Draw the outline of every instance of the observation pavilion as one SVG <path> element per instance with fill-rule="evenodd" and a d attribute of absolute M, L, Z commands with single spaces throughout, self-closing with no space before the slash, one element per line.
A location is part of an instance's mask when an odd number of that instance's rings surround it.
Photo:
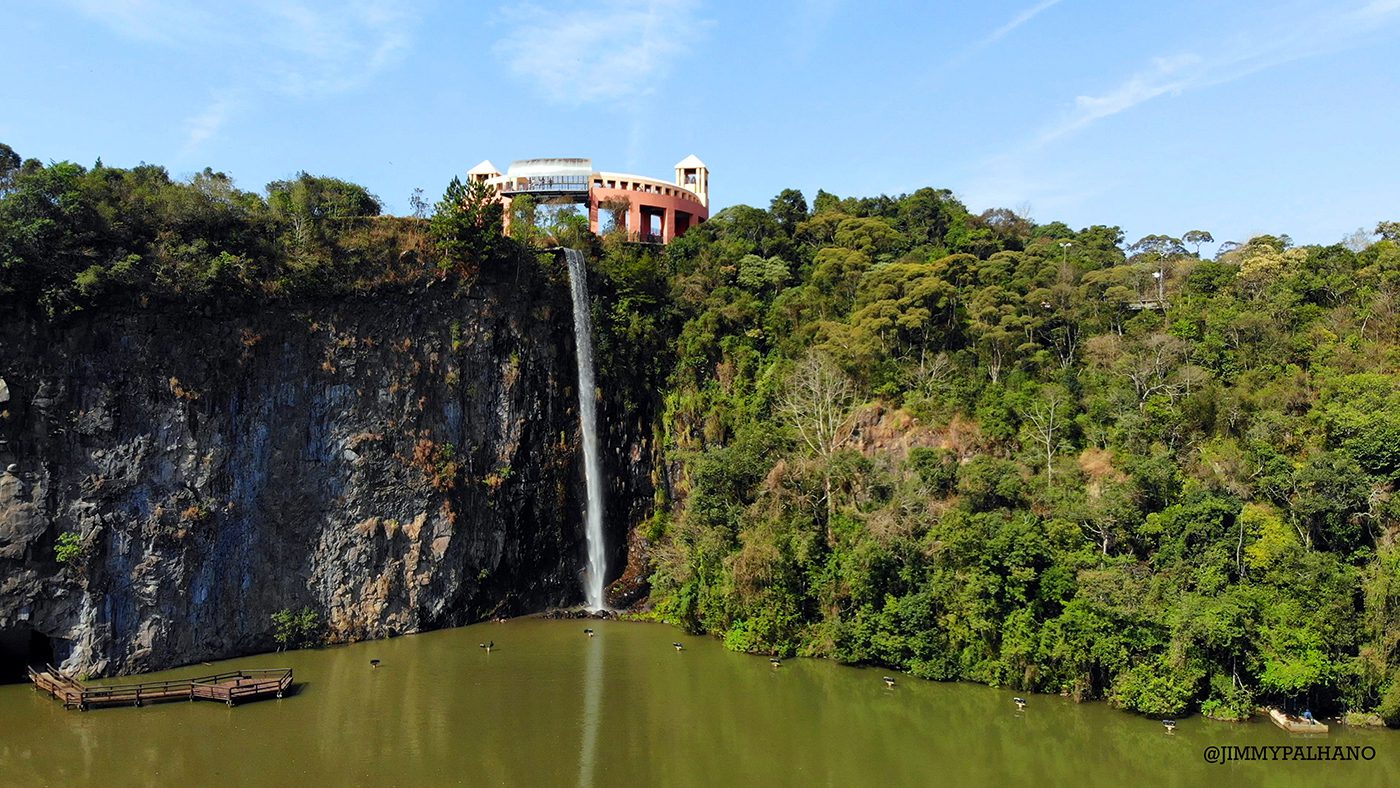
<path fill-rule="evenodd" d="M 506 205 L 516 196 L 529 194 L 543 204 L 586 204 L 590 231 L 600 233 L 600 213 L 615 212 L 614 220 L 623 226 L 631 239 L 645 243 L 668 243 L 691 227 L 709 219 L 708 168 L 698 157 L 691 155 L 675 165 L 674 183 L 632 174 L 595 171 L 590 158 L 546 158 L 519 160 L 512 163 L 503 175 L 488 159 L 467 171 L 468 178 L 494 187 Z M 508 227 L 511 213 L 507 209 L 505 221 Z"/>

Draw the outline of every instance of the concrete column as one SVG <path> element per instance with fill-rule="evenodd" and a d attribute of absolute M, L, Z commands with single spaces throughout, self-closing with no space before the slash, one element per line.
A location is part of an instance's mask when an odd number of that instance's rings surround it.
<path fill-rule="evenodd" d="M 663 242 L 668 243 L 674 238 L 675 216 L 675 210 L 669 207 L 665 209 L 662 220 L 662 232 Z"/>

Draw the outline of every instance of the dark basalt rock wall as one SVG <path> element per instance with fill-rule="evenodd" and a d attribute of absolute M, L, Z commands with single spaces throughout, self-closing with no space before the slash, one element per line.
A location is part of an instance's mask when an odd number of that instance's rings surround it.
<path fill-rule="evenodd" d="M 576 603 L 581 599 L 583 485 L 578 450 L 573 339 L 567 290 L 543 277 L 522 285 L 519 275 L 482 278 L 469 288 L 444 284 L 323 303 L 198 310 L 179 308 L 83 313 L 57 322 L 35 317 L 0 317 L 0 375 L 10 400 L 0 404 L 0 626 L 12 641 L 49 642 L 64 668 L 96 675 L 139 671 L 271 649 L 273 612 L 311 606 L 330 641 L 375 638 Z M 610 574 L 619 575 L 629 526 L 650 511 L 650 415 L 609 413 L 608 437 Z M 58 563 L 55 548 L 64 532 L 78 534 L 80 554 Z M 616 370 L 603 386 L 620 385 Z"/>

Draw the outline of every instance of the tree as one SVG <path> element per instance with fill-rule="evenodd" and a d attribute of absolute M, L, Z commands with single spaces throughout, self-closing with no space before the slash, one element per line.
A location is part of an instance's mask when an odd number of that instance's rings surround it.
<path fill-rule="evenodd" d="M 787 377 L 783 391 L 778 401 L 778 410 L 787 422 L 795 428 L 802 442 L 810 453 L 821 459 L 824 467 L 824 487 L 829 517 L 835 510 L 831 495 L 830 465 L 832 457 L 851 437 L 845 426 L 855 400 L 856 392 L 854 382 L 824 354 L 816 350 L 809 350 Z"/>
<path fill-rule="evenodd" d="M 607 221 L 603 226 L 603 233 L 609 233 L 627 230 L 627 223 L 631 205 L 630 200 L 624 196 L 607 198 L 600 203 L 599 209 L 607 213 Z"/>
<path fill-rule="evenodd" d="M 415 187 L 412 192 L 409 199 L 409 203 L 412 210 L 412 216 L 419 219 L 426 218 L 428 209 L 432 206 L 424 199 L 424 190 L 420 187 Z"/>
<path fill-rule="evenodd" d="M 1001 241 L 1002 249 L 1023 249 L 1033 230 L 1033 223 L 1024 213 L 1004 208 L 996 208 L 985 211 L 974 220 L 974 225 L 987 228 Z"/>
<path fill-rule="evenodd" d="M 1195 246 L 1194 253 L 1198 258 L 1200 254 L 1200 246 L 1204 243 L 1211 243 L 1215 240 L 1210 232 L 1201 230 L 1191 230 L 1182 235 L 1182 242 Z"/>
<path fill-rule="evenodd" d="M 444 270 L 455 265 L 480 265 L 494 258 L 501 251 L 503 209 L 493 188 L 485 183 L 474 181 L 464 184 L 454 176 L 436 207 L 435 213 L 430 223 L 429 232 L 442 256 L 440 265 Z"/>
<path fill-rule="evenodd" d="M 1177 372 L 1185 358 L 1186 344 L 1178 337 L 1157 333 L 1140 342 L 1134 342 L 1118 358 L 1114 366 L 1116 372 L 1131 382 L 1141 410 L 1152 396 L 1162 394 L 1174 398 L 1180 394 L 1186 383 Z"/>
<path fill-rule="evenodd" d="M 1374 234 L 1365 230 L 1364 228 L 1358 228 L 1345 236 L 1342 241 L 1342 245 L 1354 253 L 1358 253 L 1364 251 L 1372 242 Z"/>
<path fill-rule="evenodd" d="M 363 187 L 353 183 L 332 177 L 314 176 L 301 171 L 294 179 L 270 182 L 267 186 L 268 202 L 274 211 L 315 221 L 334 218 L 366 217 L 379 215 L 382 209 L 380 200 Z"/>
<path fill-rule="evenodd" d="M 814 215 L 823 213 L 840 211 L 840 198 L 835 195 L 819 189 L 812 203 L 812 214 Z"/>
<path fill-rule="evenodd" d="M 1068 414 L 1068 397 L 1060 387 L 1045 386 L 1030 403 L 1018 410 L 1027 432 L 1044 456 L 1047 485 L 1053 484 L 1053 460 L 1063 441 L 1064 433 L 1069 423 Z"/>
<path fill-rule="evenodd" d="M 945 237 L 956 218 L 966 221 L 968 214 L 967 209 L 946 189 L 922 188 L 900 200 L 898 212 L 897 225 L 902 232 L 908 236 L 911 245 L 929 245 L 941 250 L 945 243 Z"/>
<path fill-rule="evenodd" d="M 1185 249 L 1182 245 L 1182 240 L 1167 235 L 1148 235 L 1140 239 L 1128 247 L 1128 251 L 1138 257 L 1151 261 L 1155 261 L 1161 258 L 1168 258 L 1185 254 Z"/>
<path fill-rule="evenodd" d="M 302 171 L 294 179 L 274 181 L 267 185 L 267 202 L 275 216 L 287 222 L 291 226 L 293 247 L 306 252 L 309 245 L 325 243 L 330 233 L 328 223 L 332 220 L 379 215 L 382 209 L 380 200 L 362 186 L 335 178 L 311 175 Z"/>
<path fill-rule="evenodd" d="M 849 439 L 849 434 L 842 429 L 855 398 L 855 383 L 821 351 L 810 350 L 789 374 L 779 402 L 779 410 L 797 430 L 802 441 L 812 453 L 824 459 L 828 458 Z"/>
<path fill-rule="evenodd" d="M 510 234 L 513 239 L 528 246 L 534 243 L 540 234 L 539 221 L 539 209 L 538 202 L 534 195 L 526 193 L 513 196 L 510 201 Z"/>
<path fill-rule="evenodd" d="M 0 142 L 0 197 L 13 190 L 15 178 L 19 174 L 21 166 L 21 157 L 8 145 Z"/>
<path fill-rule="evenodd" d="M 571 204 L 567 204 L 560 206 L 551 206 L 552 210 L 547 215 L 551 219 L 548 234 L 558 245 L 571 248 L 585 248 L 591 237 L 588 217 L 580 212 L 577 207 Z"/>
<path fill-rule="evenodd" d="M 739 271 L 737 279 L 739 285 L 756 292 L 778 291 L 785 285 L 789 277 L 789 267 L 785 261 L 777 257 L 763 258 L 750 253 L 739 260 Z"/>
<path fill-rule="evenodd" d="M 793 189 L 785 189 L 772 199 L 769 210 L 785 234 L 791 235 L 795 232 L 797 225 L 809 217 L 807 201 L 801 191 Z"/>
<path fill-rule="evenodd" d="M 901 355 L 917 348 L 921 368 L 925 362 L 936 318 L 946 318 L 957 298 L 956 290 L 927 264 L 893 263 L 873 270 L 860 279 L 855 310 L 848 321 L 856 330 L 874 336 L 884 351 L 892 355 Z"/>

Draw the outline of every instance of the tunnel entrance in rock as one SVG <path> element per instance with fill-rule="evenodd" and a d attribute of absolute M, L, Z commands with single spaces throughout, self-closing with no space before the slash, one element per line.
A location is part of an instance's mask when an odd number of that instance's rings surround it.
<path fill-rule="evenodd" d="M 50 638 L 24 625 L 0 629 L 0 683 L 13 683 L 27 680 L 26 666 L 41 667 L 55 661 L 54 644 Z"/>

